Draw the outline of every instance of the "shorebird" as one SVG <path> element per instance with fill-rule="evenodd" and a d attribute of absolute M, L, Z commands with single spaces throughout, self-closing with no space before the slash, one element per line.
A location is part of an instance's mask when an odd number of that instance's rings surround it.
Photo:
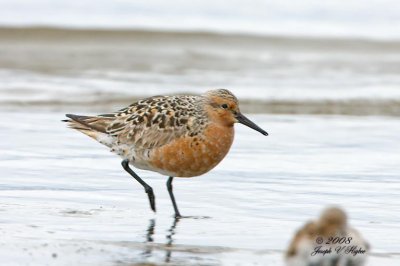
<path fill-rule="evenodd" d="M 168 176 L 167 187 L 175 212 L 175 217 L 181 217 L 173 192 L 172 182 L 174 177 L 192 177 L 201 175 L 211 170 L 225 157 L 231 146 L 234 136 L 234 123 L 241 123 L 265 135 L 269 134 L 247 118 L 240 112 L 238 99 L 228 90 L 224 89 L 210 90 L 201 96 L 182 95 L 170 96 L 155 96 L 138 101 L 125 108 L 113 113 L 89 116 L 66 114 L 69 119 L 63 121 L 68 122 L 69 127 L 78 130 L 108 147 L 115 153 L 122 157 L 122 167 L 127 172 L 143 186 L 148 196 L 151 209 L 156 212 L 154 190 L 132 170 L 129 165 L 140 169 L 153 171 Z"/>
<path fill-rule="evenodd" d="M 367 253 L 369 249 L 369 245 L 356 230 L 347 224 L 347 216 L 345 212 L 339 208 L 335 207 L 330 207 L 323 211 L 321 215 L 317 221 L 309 221 L 297 232 L 292 240 L 286 253 L 286 264 L 289 266 L 360 266 L 365 265 Z M 322 253 L 325 250 L 330 252 Z"/>

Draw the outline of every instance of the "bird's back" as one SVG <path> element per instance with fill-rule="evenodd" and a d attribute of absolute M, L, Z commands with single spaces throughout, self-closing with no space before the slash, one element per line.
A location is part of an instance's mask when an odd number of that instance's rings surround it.
<path fill-rule="evenodd" d="M 224 129 L 217 127 L 210 122 L 204 109 L 204 96 L 157 96 L 138 101 L 129 106 L 114 113 L 105 114 L 94 116 L 88 116 L 66 115 L 72 120 L 68 120 L 70 126 L 91 137 L 111 148 L 111 150 L 130 162 L 138 168 L 156 171 L 165 174 L 177 176 L 192 176 L 201 174 L 213 168 L 227 153 L 233 140 L 233 128 L 227 133 Z M 198 171 L 186 169 L 193 166 L 196 158 L 195 153 L 206 156 L 201 160 L 205 160 L 202 166 L 198 165 Z M 225 149 L 220 150 L 221 139 L 215 139 L 219 137 L 227 138 Z M 209 134 L 208 138 L 205 134 Z"/>
<path fill-rule="evenodd" d="M 85 116 L 66 114 L 72 120 L 68 120 L 70 127 L 74 128 L 106 145 L 110 147 L 117 144 L 121 144 L 134 145 L 136 149 L 146 149 L 164 145 L 172 139 L 188 133 L 191 131 L 200 131 L 198 127 L 206 117 L 197 103 L 203 99 L 199 96 L 156 96 L 138 101 L 125 108 L 113 113 L 104 114 L 93 116 Z M 111 138 L 110 141 L 104 141 L 103 133 Z M 200 123 L 193 123 L 194 118 Z"/>

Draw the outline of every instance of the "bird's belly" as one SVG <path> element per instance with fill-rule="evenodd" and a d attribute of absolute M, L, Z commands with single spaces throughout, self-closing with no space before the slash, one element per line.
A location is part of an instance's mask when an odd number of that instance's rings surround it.
<path fill-rule="evenodd" d="M 188 136 L 179 138 L 166 145 L 163 146 L 152 151 L 149 162 L 153 170 L 166 175 L 178 177 L 191 177 L 203 174 L 215 167 L 225 156 L 228 152 L 233 141 L 234 133 L 233 127 L 222 127 L 217 125 L 213 125 L 207 127 L 201 136 L 188 137 Z"/>

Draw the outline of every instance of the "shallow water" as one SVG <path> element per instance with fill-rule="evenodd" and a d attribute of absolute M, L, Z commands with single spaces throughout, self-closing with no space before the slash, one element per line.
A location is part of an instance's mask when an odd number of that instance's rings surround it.
<path fill-rule="evenodd" d="M 38 1 L 22 0 L 0 0 L 0 24 L 21 26 L 32 25 L 50 25 L 60 27 L 67 27 L 126 28 L 168 29 L 178 30 L 255 33 L 259 34 L 273 34 L 301 36 L 321 36 L 379 38 L 390 39 L 400 39 L 400 33 L 397 29 L 400 25 L 399 12 L 400 6 L 397 0 L 370 0 L 366 1 L 360 0 L 335 1 L 331 0 L 322 2 L 315 0 L 297 1 L 283 0 L 279 1 L 267 0 L 255 0 L 250 6 L 246 0 L 234 0 L 228 4 L 222 0 L 193 0 L 189 2 L 180 0 L 171 0 L 167 2 L 162 0 L 111 1 L 103 0 L 88 0 L 78 3 L 65 0 L 42 0 Z"/>
<path fill-rule="evenodd" d="M 281 116 L 259 115 L 251 117 L 271 134 L 265 137 L 238 124 L 235 142 L 227 158 L 211 172 L 201 177 L 174 180 L 174 191 L 182 214 L 195 217 L 175 221 L 172 217 L 173 211 L 165 186 L 166 178 L 155 173 L 144 171 L 136 171 L 155 189 L 157 214 L 151 212 L 144 192 L 140 185 L 127 175 L 120 166 L 120 159 L 89 138 L 68 128 L 61 121 L 63 113 L 27 112 L 2 112 L 0 123 L 0 256 L 6 265 L 42 265 L 47 264 L 68 265 L 133 265 L 145 262 L 164 265 L 283 265 L 283 253 L 295 230 L 308 220 L 315 218 L 325 206 L 338 203 L 349 213 L 351 225 L 357 228 L 372 245 L 372 254 L 368 265 L 398 265 L 400 261 L 400 209 L 399 119 L 380 117 L 320 116 Z"/>
<path fill-rule="evenodd" d="M 76 110 L 99 108 L 110 105 L 114 108 L 128 104 L 135 98 L 176 93 L 191 93 L 200 94 L 209 89 L 224 87 L 232 90 L 240 100 L 253 103 L 242 107 L 253 112 L 271 113 L 366 114 L 400 115 L 400 44 L 398 40 L 386 41 L 347 39 L 335 39 L 238 35 L 231 35 L 191 32 L 172 32 L 136 30 L 77 30 L 42 28 L 0 28 L 0 110 L 17 110 L 27 106 L 46 107 L 52 110 L 71 110 L 72 106 L 77 106 Z M 286 106 L 284 110 L 273 108 L 277 103 Z M 256 101 L 258 108 L 250 108 Z M 310 107 L 315 106 L 311 112 Z"/>

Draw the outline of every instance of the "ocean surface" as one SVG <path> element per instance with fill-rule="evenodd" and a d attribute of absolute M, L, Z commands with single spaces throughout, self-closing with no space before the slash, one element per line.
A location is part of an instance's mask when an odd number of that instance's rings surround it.
<path fill-rule="evenodd" d="M 99 110 L 118 108 L 146 96 L 180 93 L 198 94 L 214 88 L 226 88 L 232 90 L 239 98 L 245 111 L 264 113 L 339 114 L 360 115 L 400 115 L 400 40 L 331 39 L 269 36 L 257 36 L 192 32 L 134 30 L 113 30 L 38 28 L 0 28 L 0 109 L 42 108 L 53 110 L 65 110 L 78 109 Z"/>
<path fill-rule="evenodd" d="M 256 0 L 251 2 L 240 0 L 229 1 L 209 0 L 184 1 L 180 0 L 164 1 L 159 0 L 127 1 L 88 0 L 77 2 L 55 0 L 0 0 L 0 109 L 12 109 L 32 106 L 54 110 L 75 105 L 79 111 L 84 106 L 88 109 L 116 108 L 142 97 L 159 94 L 182 93 L 202 93 L 208 89 L 221 87 L 231 89 L 242 100 L 245 110 L 261 113 L 341 114 L 358 115 L 400 115 L 400 2 L 396 0 L 377 0 L 319 1 L 315 0 L 289 1 Z"/>
<path fill-rule="evenodd" d="M 262 35 L 280 35 L 299 36 L 332 37 L 388 39 L 400 39 L 400 2 L 396 0 L 349 0 L 345 1 L 329 0 L 324 1 L 314 0 L 300 0 L 296 1 L 286 0 L 254 0 L 250 2 L 245 0 L 194 0 L 190 1 L 180 0 L 165 1 L 161 0 L 116 0 L 112 1 L 104 0 L 87 0 L 78 2 L 65 0 L 0 0 L 0 24 L 8 26 L 47 26 L 85 28 L 126 28 L 168 30 L 243 33 Z"/>
<path fill-rule="evenodd" d="M 137 171 L 155 190 L 158 214 L 153 214 L 148 205 L 147 197 L 139 184 L 125 173 L 120 164 L 120 159 L 106 148 L 80 133 L 67 128 L 60 120 L 64 118 L 63 112 L 8 112 L 2 111 L 0 123 L 0 257 L 4 265 L 134 265 L 215 265 L 283 265 L 283 253 L 295 231 L 310 219 L 315 219 L 323 208 L 332 204 L 342 206 L 349 215 L 350 224 L 359 230 L 372 246 L 368 266 L 398 265 L 400 261 L 400 213 L 399 152 L 400 148 L 399 119 L 386 117 L 278 115 L 251 115 L 250 117 L 271 134 L 267 137 L 241 125 L 236 126 L 236 138 L 231 151 L 222 163 L 209 173 L 195 178 L 174 180 L 174 190 L 182 215 L 195 216 L 177 221 L 172 218 L 173 210 L 165 185 L 166 177 L 147 171 Z"/>
<path fill-rule="evenodd" d="M 349 215 L 351 223 L 372 245 L 368 266 L 397 266 L 400 262 L 400 66 L 400 4 L 398 0 L 299 1 L 257 1 L 181 0 L 114 1 L 98 0 L 75 1 L 57 0 L 0 0 L 0 264 L 13 265 L 117 265 L 144 266 L 175 265 L 189 266 L 274 265 L 283 266 L 283 255 L 294 232 L 308 220 L 315 219 L 324 208 L 330 205 L 340 205 Z M 122 170 L 119 158 L 97 143 L 60 122 L 65 113 L 92 114 L 116 111 L 143 97 L 168 94 L 200 94 L 215 88 L 228 88 L 239 98 L 241 109 L 271 134 L 267 138 L 239 124 L 232 151 L 217 168 L 201 177 L 173 181 L 175 193 L 182 214 L 192 216 L 178 221 L 172 218 L 173 211 L 165 186 L 166 178 L 155 173 L 137 171 L 155 190 L 158 214 L 151 213 L 144 190 Z"/>

